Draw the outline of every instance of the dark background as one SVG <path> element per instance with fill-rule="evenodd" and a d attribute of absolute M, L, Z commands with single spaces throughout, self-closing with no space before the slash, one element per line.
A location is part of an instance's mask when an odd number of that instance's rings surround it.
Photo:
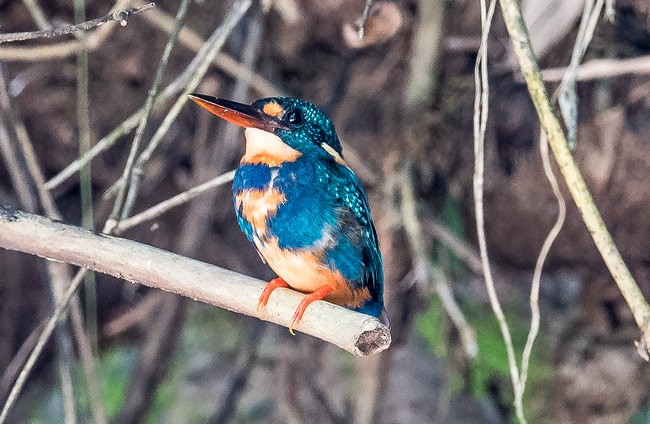
<path fill-rule="evenodd" d="M 263 90 L 212 66 L 197 91 L 247 102 L 278 93 L 304 98 L 322 107 L 333 120 L 345 145 L 344 155 L 368 191 L 385 262 L 387 308 L 392 323 L 393 346 L 380 356 L 360 360 L 305 335 L 290 336 L 286 329 L 97 274 L 97 362 L 104 406 L 113 422 L 441 422 L 460 423 L 509 422 L 512 418 L 512 390 L 501 336 L 488 303 L 482 278 L 433 235 L 431 223 L 443 224 L 476 252 L 472 197 L 474 68 L 480 33 L 479 2 L 462 0 L 378 2 L 371 11 L 366 45 L 361 45 L 343 29 L 360 18 L 364 1 L 278 0 L 266 11 L 256 2 L 230 35 L 223 52 L 248 65 L 273 86 Z M 634 351 L 638 330 L 565 189 L 569 215 L 545 265 L 541 291 L 542 326 L 533 356 L 524 407 L 531 422 L 626 422 L 648 415 L 649 368 Z M 536 115 L 511 54 L 509 40 L 498 12 L 490 39 L 491 105 L 486 144 L 485 209 L 489 252 L 498 275 L 497 286 L 520 353 L 529 323 L 528 294 L 536 257 L 557 213 L 557 206 L 541 169 Z M 580 125 L 575 156 L 615 241 L 643 290 L 649 295 L 650 249 L 650 157 L 647 134 L 650 127 L 650 79 L 642 73 L 578 83 Z M 28 61 L 5 59 L 1 64 L 16 121 L 24 124 L 47 180 L 78 157 L 77 72 L 76 55 L 61 59 Z M 141 15 L 130 18 L 126 27 L 114 24 L 109 36 L 89 56 L 89 108 L 92 143 L 100 140 L 144 103 L 168 35 Z M 243 133 L 188 103 L 170 128 L 147 167 L 135 213 L 236 166 L 243 151 Z M 227 185 L 126 233 L 127 237 L 264 279 L 274 277 L 237 228 Z M 23 343 L 53 308 L 44 261 L 22 254 L 0 250 L 0 373 L 4 372 Z M 421 227 L 419 238 L 438 276 L 447 279 L 477 338 L 480 356 L 468 360 L 429 280 L 417 279 L 397 182 L 404 174 L 413 184 Z M 615 22 L 600 21 L 585 59 L 642 57 L 650 50 L 649 11 L 645 1 L 617 1 Z M 63 422 L 63 410 L 57 362 L 77 355 L 52 341 L 39 361 L 11 418 L 15 422 Z M 565 66 L 569 61 L 580 17 L 567 3 L 546 12 L 532 31 L 543 67 Z M 134 136 L 130 133 L 91 163 L 95 229 L 101 230 L 113 204 L 101 196 L 121 175 Z M 191 3 L 185 24 L 205 40 L 221 22 L 232 2 L 196 2 Z M 51 192 L 66 222 L 81 225 L 79 174 Z M 36 30 L 35 23 L 21 0 L 0 0 L 0 32 Z M 71 360 L 79 422 L 92 421 L 82 366 Z M 173 51 L 162 86 L 174 80 L 194 56 L 195 50 L 178 44 Z M 71 1 L 53 0 L 41 3 L 47 18 L 56 23 L 75 21 Z M 24 209 L 3 160 L 0 164 L 0 202 Z M 143 140 L 146 144 L 173 103 L 168 102 L 153 111 Z M 110 2 L 87 1 L 88 20 L 108 13 Z M 156 11 L 175 16 L 178 1 L 158 1 Z M 3 44 L 1 48 L 53 43 L 59 40 Z"/>

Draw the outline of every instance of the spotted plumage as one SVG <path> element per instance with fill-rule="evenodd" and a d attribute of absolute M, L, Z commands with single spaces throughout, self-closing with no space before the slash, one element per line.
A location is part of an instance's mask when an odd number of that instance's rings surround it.
<path fill-rule="evenodd" d="M 292 327 L 298 324 L 306 307 L 314 300 L 323 299 L 377 317 L 383 316 L 383 276 L 381 255 L 365 192 L 355 174 L 345 163 L 340 143 L 331 120 L 313 104 L 295 98 L 270 98 L 259 100 L 251 105 L 244 105 L 207 96 L 193 95 L 193 100 L 220 117 L 246 128 L 246 152 L 236 173 L 232 189 L 235 209 L 239 225 L 249 240 L 254 243 L 261 257 L 280 277 L 269 284 L 260 297 L 260 309 L 264 308 L 274 288 L 288 286 L 307 295 L 294 316 Z"/>

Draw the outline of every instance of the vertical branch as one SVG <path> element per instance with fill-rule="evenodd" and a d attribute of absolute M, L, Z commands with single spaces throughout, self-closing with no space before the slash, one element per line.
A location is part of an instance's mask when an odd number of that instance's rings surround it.
<path fill-rule="evenodd" d="M 540 130 L 540 135 L 539 148 L 545 174 L 548 180 L 558 204 L 558 214 L 555 222 L 548 234 L 544 242 L 537 259 L 533 275 L 530 296 L 531 318 L 531 324 L 524 349 L 522 354 L 520 383 L 522 393 L 524 393 L 528 374 L 528 369 L 533 346 L 538 333 L 540 324 L 539 293 L 542 269 L 551 247 L 562 227 L 566 216 L 566 203 L 562 194 L 557 180 L 553 172 L 550 161 L 547 138 L 544 132 Z"/>
<path fill-rule="evenodd" d="M 79 158 L 88 152 L 90 148 L 91 128 L 89 112 L 89 82 L 88 55 L 87 51 L 83 50 L 77 54 L 77 114 L 79 145 Z M 84 277 L 86 321 L 86 327 L 93 351 L 98 352 L 97 327 L 97 302 L 95 274 L 89 271 Z M 93 214 L 92 185 L 92 176 L 90 162 L 80 169 L 80 194 L 82 227 L 89 229 L 94 229 Z M 85 22 L 85 0 L 74 0 L 75 23 Z"/>
<path fill-rule="evenodd" d="M 487 249 L 484 215 L 483 200 L 484 168 L 484 145 L 488 114 L 489 102 L 489 89 L 487 59 L 487 41 L 496 4 L 495 0 L 490 2 L 489 10 L 486 6 L 485 0 L 481 0 L 481 10 L 482 30 L 481 43 L 475 68 L 475 80 L 476 90 L 474 108 L 474 143 L 475 167 L 473 181 L 476 225 L 480 252 L 486 286 L 491 306 L 499 324 L 506 348 L 507 357 L 514 393 L 514 404 L 518 420 L 522 423 L 526 422 L 523 409 L 523 395 L 520 384 L 520 376 L 510 330 L 507 323 L 496 292 Z"/>
<path fill-rule="evenodd" d="M 117 197 L 115 201 L 111 219 L 123 219 L 129 216 L 135 200 L 135 194 L 130 191 L 124 205 L 122 204 L 130 179 L 134 178 L 132 174 L 135 158 L 138 152 L 147 122 L 160 86 L 162 82 L 171 52 L 172 48 L 176 43 L 179 33 L 183 25 L 189 4 L 189 0 L 182 0 L 175 19 L 174 27 L 169 36 L 157 68 L 154 81 L 150 89 L 141 115 L 138 124 L 127 162 L 124 169 L 122 177 L 120 179 Z"/>

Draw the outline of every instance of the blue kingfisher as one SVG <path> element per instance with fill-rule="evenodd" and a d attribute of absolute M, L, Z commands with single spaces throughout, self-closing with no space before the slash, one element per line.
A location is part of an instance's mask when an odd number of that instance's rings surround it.
<path fill-rule="evenodd" d="M 257 310 L 261 314 L 273 290 L 280 287 L 290 288 L 306 294 L 293 315 L 290 331 L 297 326 L 309 304 L 317 300 L 325 300 L 387 321 L 384 310 L 382 258 L 366 195 L 357 177 L 344 160 L 341 146 L 332 121 L 316 106 L 306 101 L 288 97 L 273 97 L 258 100 L 249 105 L 200 94 L 190 94 L 192 100 L 212 113 L 230 122 L 245 128 L 246 148 L 235 175 L 232 188 L 235 211 L 240 228 L 256 248 L 263 261 L 269 265 L 278 276 L 265 286 L 259 299 Z"/>

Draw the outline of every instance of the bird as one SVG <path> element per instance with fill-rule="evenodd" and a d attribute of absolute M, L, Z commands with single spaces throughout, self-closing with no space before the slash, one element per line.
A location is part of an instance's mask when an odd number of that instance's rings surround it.
<path fill-rule="evenodd" d="M 383 298 L 383 277 L 382 257 L 366 194 L 358 178 L 344 160 L 341 144 L 332 121 L 315 104 L 293 97 L 268 97 L 246 104 L 193 92 L 190 97 L 193 101 L 216 116 L 244 128 L 246 146 L 233 180 L 232 188 L 234 208 L 239 226 L 249 241 L 253 243 L 262 260 L 278 275 L 263 288 L 257 304 L 257 313 L 261 317 L 273 291 L 278 288 L 289 288 L 306 294 L 294 313 L 289 328 L 292 335 L 307 307 L 316 300 L 324 300 L 375 317 L 388 324 Z"/>

